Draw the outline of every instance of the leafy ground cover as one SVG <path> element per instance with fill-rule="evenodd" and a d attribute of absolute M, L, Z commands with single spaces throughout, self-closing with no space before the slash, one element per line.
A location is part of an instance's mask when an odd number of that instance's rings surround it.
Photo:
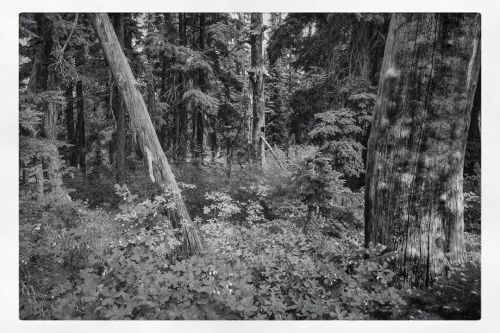
<path fill-rule="evenodd" d="M 169 191 L 162 193 L 147 184 L 147 178 L 131 173 L 127 176 L 131 187 L 102 182 L 74 179 L 65 183 L 73 185 L 72 200 L 47 195 L 41 200 L 26 187 L 20 194 L 20 319 L 278 319 L 480 319 L 480 236 L 476 233 L 467 233 L 467 260 L 461 267 L 452 267 L 427 290 L 402 287 L 399 276 L 390 269 L 394 254 L 381 245 L 365 249 L 362 245 L 362 225 L 363 194 L 345 188 L 337 174 L 318 159 L 310 156 L 281 176 L 271 173 L 260 179 L 243 170 L 231 179 L 215 167 L 185 167 L 176 170 L 188 206 L 208 250 L 200 256 L 187 256 L 183 250 L 181 231 L 173 226 L 167 211 L 172 208 Z"/>

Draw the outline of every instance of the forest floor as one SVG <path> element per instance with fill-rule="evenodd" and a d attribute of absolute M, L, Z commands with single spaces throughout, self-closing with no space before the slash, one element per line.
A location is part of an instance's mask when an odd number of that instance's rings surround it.
<path fill-rule="evenodd" d="M 381 245 L 367 250 L 362 247 L 362 195 L 354 193 L 354 197 L 346 207 L 337 211 L 332 218 L 300 223 L 304 216 L 294 204 L 280 198 L 278 176 L 269 175 L 259 182 L 249 171 L 237 170 L 230 179 L 223 170 L 216 167 L 184 165 L 173 168 L 181 185 L 188 210 L 198 225 L 208 250 L 202 255 L 189 257 L 179 250 L 182 246 L 182 233 L 157 222 L 167 219 L 164 208 L 167 203 L 139 169 L 129 172 L 126 189 L 116 188 L 109 178 L 78 177 L 65 179 L 72 201 L 64 202 L 56 198 L 36 199 L 28 187 L 21 189 L 20 200 L 20 319 L 356 319 L 480 319 L 480 235 L 478 231 L 466 232 L 467 260 L 461 267 L 452 267 L 428 289 L 403 288 L 398 273 L 391 271 L 390 255 Z"/>

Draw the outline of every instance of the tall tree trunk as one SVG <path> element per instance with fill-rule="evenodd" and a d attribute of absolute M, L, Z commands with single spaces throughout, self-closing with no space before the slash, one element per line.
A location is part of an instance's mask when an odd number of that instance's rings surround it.
<path fill-rule="evenodd" d="M 69 165 L 74 167 L 76 166 L 75 149 L 76 142 L 75 137 L 74 109 L 74 100 L 73 93 L 74 87 L 73 83 L 69 83 L 66 90 L 66 119 L 67 139 L 68 143 L 74 145 L 68 149 L 68 153 L 67 158 L 69 162 Z"/>
<path fill-rule="evenodd" d="M 170 148 L 168 137 L 168 131 L 169 115 L 166 111 L 161 116 L 163 120 L 160 131 L 160 142 L 164 151 Z M 161 77 L 160 90 L 160 94 L 159 98 L 160 102 L 164 102 L 165 100 L 166 89 L 167 73 L 166 75 L 167 65 L 166 57 L 164 53 L 165 52 L 161 52 L 161 62 L 162 66 Z"/>
<path fill-rule="evenodd" d="M 107 14 L 103 13 L 97 14 L 90 14 L 92 24 L 97 35 L 118 86 L 131 119 L 131 123 L 139 137 L 139 141 L 143 146 L 148 162 L 150 179 L 155 183 L 164 188 L 169 186 L 173 191 L 173 199 L 177 208 L 177 212 L 181 219 L 185 234 L 188 248 L 191 253 L 200 253 L 203 248 L 202 243 L 197 231 L 196 226 L 192 222 L 166 157 L 161 147 L 154 129 L 143 99 L 136 86 L 137 83 L 133 75 L 130 67 L 115 34 Z"/>
<path fill-rule="evenodd" d="M 254 162 L 261 168 L 262 168 L 264 161 L 264 143 L 260 136 L 264 136 L 265 126 L 264 87 L 264 75 L 263 48 L 263 38 L 264 32 L 262 24 L 263 20 L 263 13 L 251 13 L 251 27 L 252 31 L 251 38 L 251 62 L 250 79 L 252 84 L 253 116 L 253 122 L 252 141 Z"/>
<path fill-rule="evenodd" d="M 51 193 L 62 193 L 62 186 L 63 184 L 61 170 L 61 163 L 59 154 L 59 150 L 55 144 L 51 144 L 50 147 L 50 156 L 47 165 L 49 183 Z M 57 141 L 57 122 L 59 114 L 59 105 L 52 101 L 46 102 L 42 126 L 42 135 L 46 138 L 52 141 Z M 56 74 L 51 70 L 49 73 L 48 90 L 56 91 Z"/>
<path fill-rule="evenodd" d="M 184 163 L 186 160 L 187 151 L 188 133 L 188 123 L 187 114 L 182 106 L 179 102 L 178 107 L 178 129 L 177 133 L 178 137 L 178 158 L 181 163 Z M 187 47 L 187 30 L 186 19 L 187 21 L 186 13 L 179 13 L 179 42 L 180 46 Z M 187 81 L 184 73 L 181 73 L 180 80 L 181 81 L 180 88 L 180 99 L 186 90 Z"/>
<path fill-rule="evenodd" d="M 381 243 L 398 252 L 397 263 L 407 282 L 417 285 L 429 285 L 435 276 L 441 272 L 449 260 L 461 262 L 464 254 L 462 176 L 465 148 L 473 98 L 477 83 L 479 69 L 480 37 L 480 18 L 478 14 L 395 14 L 392 18 L 384 56 L 378 94 L 369 142 L 366 178 L 365 224 L 365 245 L 374 242 Z"/>
<path fill-rule="evenodd" d="M 360 46 L 361 50 L 360 55 L 361 59 L 360 70 L 360 75 L 363 80 L 370 82 L 370 74 L 371 62 L 370 55 L 368 51 L 369 43 L 371 35 L 371 25 L 369 21 L 368 22 L 363 16 L 358 23 L 359 27 L 358 31 L 360 35 L 361 42 Z"/>
<path fill-rule="evenodd" d="M 76 105 L 77 111 L 76 134 L 77 158 L 77 166 L 85 175 L 86 171 L 86 142 L 85 131 L 84 108 L 83 83 L 80 77 L 76 83 Z M 77 68 L 80 73 L 84 64 L 84 53 L 83 46 L 79 46 L 77 52 L 75 62 Z"/>
<path fill-rule="evenodd" d="M 53 30 L 53 26 L 52 22 L 44 13 L 35 14 L 35 20 L 37 24 L 38 39 L 37 42 L 37 49 L 29 82 L 28 83 L 28 91 L 34 94 L 56 89 L 55 78 L 55 74 L 49 70 L 49 66 L 52 60 L 51 55 L 53 44 L 52 36 Z M 60 172 L 61 166 L 58 149 L 55 144 L 50 144 L 48 147 L 50 157 L 47 162 L 48 175 L 51 192 L 59 193 L 62 189 L 62 177 Z M 44 114 L 42 124 L 42 137 L 51 140 L 56 140 L 57 137 L 56 124 L 58 116 L 58 108 L 53 101 L 48 101 L 41 104 Z M 37 172 L 37 181 L 39 185 L 40 195 L 43 195 L 43 173 Z"/>
<path fill-rule="evenodd" d="M 163 112 L 162 116 L 164 121 L 161 127 L 160 133 L 160 142 L 162 145 L 164 151 L 170 150 L 172 147 L 172 130 L 169 131 L 169 124 L 174 123 L 169 119 L 173 118 L 172 112 Z M 170 76 L 171 79 L 171 75 L 167 75 L 167 69 L 169 66 L 169 60 L 165 51 L 161 51 L 160 54 L 162 67 L 161 71 L 161 75 L 160 94 L 159 99 L 162 103 L 166 101 L 167 85 L 167 81 Z M 174 13 L 164 13 L 162 20 L 164 34 L 163 38 L 168 42 L 169 41 L 169 34 L 172 33 L 172 23 L 174 20 Z"/>
<path fill-rule="evenodd" d="M 48 86 L 48 67 L 50 63 L 50 57 L 52 50 L 52 21 L 42 13 L 37 13 L 35 16 L 35 20 L 37 24 L 37 31 L 38 35 L 37 42 L 37 48 L 30 77 L 27 88 L 29 92 L 36 93 L 46 91 Z"/>
<path fill-rule="evenodd" d="M 50 101 L 45 104 L 45 110 L 42 125 L 42 133 L 44 137 L 53 140 L 57 140 L 57 121 L 59 114 L 59 109 L 57 105 L 52 101 Z M 48 86 L 47 91 L 57 92 L 55 73 L 52 71 L 50 71 L 49 76 Z"/>
<path fill-rule="evenodd" d="M 196 128 L 195 126 L 196 134 L 196 143 L 197 141 L 196 157 L 203 161 L 204 155 L 204 127 L 206 120 L 204 113 L 200 109 L 196 114 Z M 200 12 L 199 21 L 199 48 L 200 52 L 203 52 L 205 48 L 205 36 L 206 14 Z M 199 80 L 198 84 L 202 92 L 207 93 L 207 88 L 206 75 L 204 71 L 200 71 L 198 80 Z"/>
<path fill-rule="evenodd" d="M 115 130 L 115 156 L 114 160 L 116 167 L 116 172 L 115 177 L 118 184 L 124 184 L 126 172 L 126 158 L 125 160 L 126 152 L 125 150 L 126 146 L 126 140 L 125 113 L 123 100 L 118 89 L 118 85 L 114 81 L 113 88 L 113 102 L 112 109 L 116 125 Z M 113 14 L 113 26 L 121 47 L 124 48 L 124 38 L 125 32 L 124 17 L 124 13 Z"/>

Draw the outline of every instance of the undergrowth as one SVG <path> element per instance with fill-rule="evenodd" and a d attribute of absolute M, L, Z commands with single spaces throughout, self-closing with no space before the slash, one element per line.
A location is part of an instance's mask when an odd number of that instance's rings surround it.
<path fill-rule="evenodd" d="M 258 179 L 250 173 L 231 178 L 224 177 L 225 171 L 201 166 L 196 173 L 188 167 L 176 171 L 187 204 L 208 249 L 200 255 L 187 257 L 182 249 L 182 233 L 173 220 L 173 204 L 168 193 L 146 185 L 147 177 L 128 174 L 131 187 L 95 182 L 93 188 L 84 181 L 76 179 L 72 182 L 71 200 L 46 196 L 41 200 L 27 189 L 20 192 L 20 319 L 27 319 L 331 319 L 478 319 L 480 315 L 480 252 L 478 235 L 467 233 L 467 261 L 462 267 L 452 267 L 428 290 L 402 289 L 400 279 L 390 268 L 394 254 L 381 245 L 366 249 L 362 245 L 362 191 L 354 192 L 344 187 L 340 177 L 312 154 L 280 175 L 270 174 Z M 91 195 L 96 192 L 102 193 L 101 197 Z"/>

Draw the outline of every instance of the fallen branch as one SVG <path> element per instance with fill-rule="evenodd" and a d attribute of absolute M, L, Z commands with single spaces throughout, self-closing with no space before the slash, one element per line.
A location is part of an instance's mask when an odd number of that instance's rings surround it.
<path fill-rule="evenodd" d="M 272 148 L 262 134 L 261 137 L 261 138 L 268 148 L 271 153 L 271 154 L 277 162 L 280 167 L 283 171 L 287 171 L 286 170 L 281 163 L 275 154 Z"/>

